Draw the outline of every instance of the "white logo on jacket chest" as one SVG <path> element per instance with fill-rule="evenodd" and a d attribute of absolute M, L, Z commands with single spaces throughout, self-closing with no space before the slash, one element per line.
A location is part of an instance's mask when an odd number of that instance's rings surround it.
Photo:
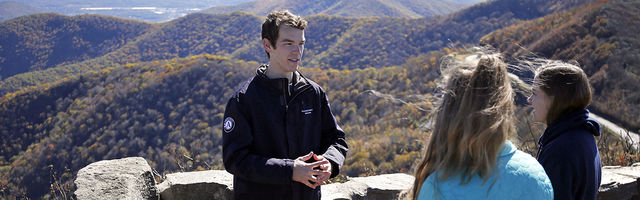
<path fill-rule="evenodd" d="M 308 115 L 312 113 L 313 109 L 307 109 L 300 111 L 306 115 Z"/>

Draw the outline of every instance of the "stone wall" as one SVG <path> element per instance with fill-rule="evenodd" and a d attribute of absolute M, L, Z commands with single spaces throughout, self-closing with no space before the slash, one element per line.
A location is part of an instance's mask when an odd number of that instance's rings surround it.
<path fill-rule="evenodd" d="M 158 185 L 158 190 L 162 200 L 195 199 L 233 199 L 233 176 L 222 169 L 205 171 L 169 174 L 164 182 Z M 410 175 L 399 173 L 375 176 L 351 178 L 346 183 L 338 183 L 322 186 L 321 189 L 323 195 L 322 200 L 347 199 L 352 199 L 356 200 L 365 199 L 393 199 L 398 197 L 403 190 L 407 190 L 413 183 L 414 178 Z"/>
<path fill-rule="evenodd" d="M 602 176 L 601 185 L 599 189 L 598 200 L 615 200 L 640 199 L 640 187 L 639 183 L 640 179 L 640 163 L 634 163 L 631 167 L 609 166 L 604 166 L 602 172 Z"/>
<path fill-rule="evenodd" d="M 168 174 L 165 180 L 156 186 L 149 166 L 143 158 L 135 157 L 115 160 L 102 161 L 91 164 L 79 171 L 75 183 L 78 189 L 75 193 L 79 200 L 88 199 L 159 199 L 165 200 L 184 199 L 233 199 L 233 176 L 223 170 L 215 170 Z M 350 199 L 357 200 L 398 199 L 402 192 L 410 188 L 414 180 L 413 176 L 401 173 L 364 177 L 349 178 L 347 182 L 330 184 L 322 186 L 322 200 L 343 200 Z M 602 182 L 599 191 L 598 200 L 613 200 L 640 199 L 640 162 L 629 167 L 609 166 L 603 167 Z"/>

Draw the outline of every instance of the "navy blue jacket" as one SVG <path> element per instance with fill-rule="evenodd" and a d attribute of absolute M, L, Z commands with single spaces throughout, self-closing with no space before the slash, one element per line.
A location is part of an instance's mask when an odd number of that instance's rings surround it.
<path fill-rule="evenodd" d="M 599 152 L 594 137 L 600 135 L 600 125 L 594 120 L 588 117 L 589 111 L 585 109 L 564 116 L 551 123 L 546 129 L 538 142 L 539 148 L 537 159 L 545 170 L 551 181 L 554 192 L 554 199 L 560 200 L 571 199 L 596 199 L 601 180 L 601 162 Z"/>
<path fill-rule="evenodd" d="M 223 128 L 223 161 L 226 170 L 234 175 L 234 199 L 321 199 L 320 188 L 312 189 L 301 183 L 292 180 L 293 164 L 294 159 L 307 154 L 311 151 L 322 155 L 332 163 L 332 176 L 336 176 L 344 162 L 348 147 L 345 141 L 345 134 L 338 125 L 330 109 L 327 96 L 320 86 L 302 76 L 298 72 L 294 73 L 294 84 L 289 85 L 287 79 L 269 79 L 264 73 L 267 66 L 258 67 L 257 74 L 245 83 L 241 87 L 228 102 L 224 115 Z"/>

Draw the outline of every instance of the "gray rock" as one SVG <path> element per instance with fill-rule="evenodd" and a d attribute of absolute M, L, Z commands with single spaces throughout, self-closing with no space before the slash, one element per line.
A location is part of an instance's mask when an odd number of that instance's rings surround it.
<path fill-rule="evenodd" d="M 347 200 L 351 199 L 356 200 L 360 200 L 365 199 L 367 192 L 368 187 L 366 184 L 359 182 L 349 181 L 344 183 L 335 183 L 321 186 L 322 200 Z"/>
<path fill-rule="evenodd" d="M 403 191 L 407 191 L 412 186 L 414 179 L 411 175 L 400 173 L 389 174 L 374 176 L 350 178 L 346 183 L 336 183 L 322 186 L 322 200 L 381 200 L 398 199 Z"/>
<path fill-rule="evenodd" d="M 640 163 L 636 163 L 630 167 L 612 166 L 604 166 L 602 170 L 602 177 L 601 184 L 598 195 L 598 199 L 602 200 L 609 199 L 623 200 L 630 199 L 640 199 L 640 186 L 638 183 L 640 180 Z"/>
<path fill-rule="evenodd" d="M 168 174 L 164 182 L 158 185 L 160 196 L 162 200 L 193 199 L 207 199 L 220 200 L 233 199 L 233 175 L 223 170 L 210 170 L 206 171 L 191 172 Z"/>
<path fill-rule="evenodd" d="M 410 175 L 402 173 L 398 173 L 394 174 L 387 174 L 375 176 L 363 177 L 359 177 L 350 179 L 350 181 L 367 185 L 368 189 L 364 199 L 369 200 L 381 200 L 398 199 L 403 191 L 405 191 L 411 188 L 414 181 L 414 177 Z"/>
<path fill-rule="evenodd" d="M 138 157 L 130 157 L 126 158 L 113 160 L 106 160 L 93 163 L 79 170 L 75 183 L 77 189 L 74 193 L 79 200 L 94 199 L 98 200 L 107 199 L 159 199 L 156 191 L 155 182 L 151 168 L 144 158 Z"/>

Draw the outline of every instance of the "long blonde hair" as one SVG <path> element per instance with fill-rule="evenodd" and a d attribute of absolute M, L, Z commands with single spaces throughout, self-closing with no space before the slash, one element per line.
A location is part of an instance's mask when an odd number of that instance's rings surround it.
<path fill-rule="evenodd" d="M 450 63 L 448 69 L 443 71 L 445 87 L 441 101 L 435 113 L 435 122 L 423 159 L 417 166 L 415 172 L 415 181 L 410 194 L 412 199 L 417 199 L 421 187 L 426 178 L 437 171 L 436 180 L 443 181 L 460 174 L 462 184 L 467 184 L 473 176 L 477 175 L 487 181 L 491 175 L 495 165 L 500 148 L 515 132 L 513 115 L 514 111 L 514 95 L 507 72 L 507 66 L 498 55 L 489 55 L 484 54 L 476 56 L 477 64 L 468 62 L 455 61 Z"/>

